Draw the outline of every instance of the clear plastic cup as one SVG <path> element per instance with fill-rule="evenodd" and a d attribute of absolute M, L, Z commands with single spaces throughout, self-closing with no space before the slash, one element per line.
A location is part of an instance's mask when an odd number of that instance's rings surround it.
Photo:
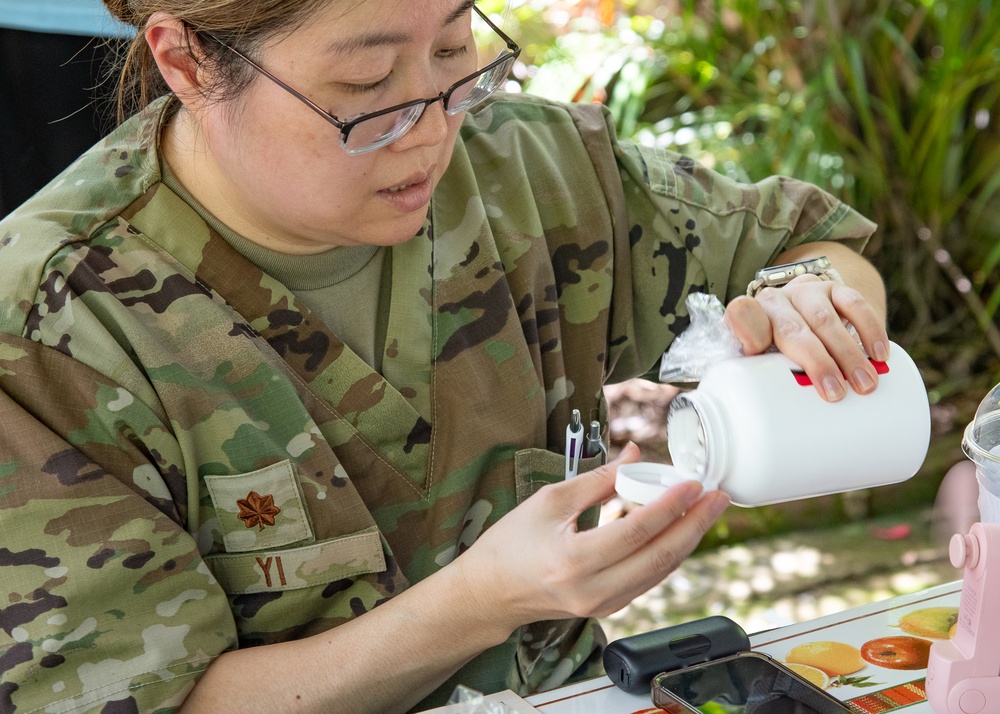
<path fill-rule="evenodd" d="M 980 511 L 980 520 L 985 523 L 1000 523 L 1000 385 L 998 383 L 982 401 L 977 411 L 974 421 L 967 426 L 962 443 L 963 451 L 975 463 L 980 489 L 979 503 Z"/>

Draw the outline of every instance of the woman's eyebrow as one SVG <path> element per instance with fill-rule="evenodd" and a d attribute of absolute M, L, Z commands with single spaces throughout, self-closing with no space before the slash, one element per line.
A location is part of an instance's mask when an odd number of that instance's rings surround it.
<path fill-rule="evenodd" d="M 327 52 L 333 54 L 343 54 L 355 51 L 390 45 L 400 45 L 409 42 L 412 38 L 411 33 L 403 32 L 376 31 L 357 35 L 332 42 L 327 48 Z M 457 21 L 470 11 L 476 0 L 464 0 L 458 7 L 445 18 L 442 27 L 446 27 Z"/>
<path fill-rule="evenodd" d="M 445 27 L 455 22 L 461 18 L 471 10 L 475 4 L 475 0 L 464 0 L 460 6 L 447 17 L 443 25 Z"/>

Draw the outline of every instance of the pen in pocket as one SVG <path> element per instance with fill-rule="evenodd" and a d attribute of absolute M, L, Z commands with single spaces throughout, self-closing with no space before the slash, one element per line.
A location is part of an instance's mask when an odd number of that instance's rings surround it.
<path fill-rule="evenodd" d="M 571 419 L 566 429 L 565 456 L 565 476 L 567 480 L 577 475 L 580 457 L 584 447 L 584 430 L 579 409 L 573 409 Z"/>
<path fill-rule="evenodd" d="M 601 438 L 601 426 L 599 421 L 595 420 L 591 422 L 589 432 L 586 438 L 586 442 L 584 453 L 585 457 L 601 456 L 601 465 L 607 463 L 608 455 L 607 447 L 603 442 Z"/>

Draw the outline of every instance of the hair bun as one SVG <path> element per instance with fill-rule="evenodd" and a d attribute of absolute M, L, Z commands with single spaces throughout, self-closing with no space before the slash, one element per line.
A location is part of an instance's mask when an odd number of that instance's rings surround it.
<path fill-rule="evenodd" d="M 131 0 L 103 0 L 104 4 L 111 13 L 117 18 L 128 25 L 137 26 L 137 19 L 135 11 L 133 10 Z"/>

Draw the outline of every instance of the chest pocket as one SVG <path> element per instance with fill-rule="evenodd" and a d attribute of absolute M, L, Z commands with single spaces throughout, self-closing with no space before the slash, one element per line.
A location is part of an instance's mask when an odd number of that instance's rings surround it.
<path fill-rule="evenodd" d="M 521 503 L 545 485 L 556 483 L 565 479 L 565 455 L 544 449 L 531 448 L 516 451 L 514 461 L 517 504 Z M 584 511 L 579 520 L 579 525 L 581 529 L 597 526 L 600 513 L 599 504 Z M 583 473 L 601 465 L 602 459 L 601 455 L 580 459 L 577 473 Z"/>
<path fill-rule="evenodd" d="M 242 594 L 307 588 L 368 573 L 384 572 L 386 568 L 385 554 L 378 529 L 374 526 L 338 537 L 316 541 L 294 467 L 286 460 L 250 473 L 230 475 L 208 475 L 204 477 L 216 514 L 226 552 L 206 555 L 205 562 L 228 594 Z"/>

